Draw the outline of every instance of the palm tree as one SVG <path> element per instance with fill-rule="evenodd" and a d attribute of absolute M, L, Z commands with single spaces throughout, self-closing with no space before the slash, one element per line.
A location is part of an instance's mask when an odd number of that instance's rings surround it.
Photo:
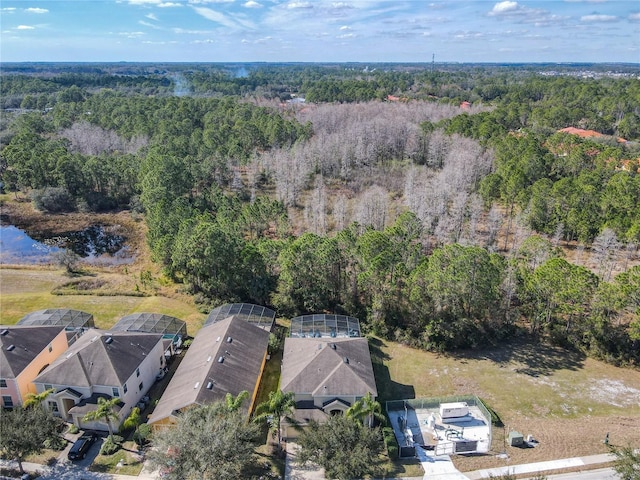
<path fill-rule="evenodd" d="M 294 422 L 291 416 L 295 408 L 295 396 L 293 392 L 287 392 L 285 393 L 278 389 L 269 393 L 268 400 L 258 405 L 256 409 L 256 416 L 254 419 L 255 422 L 262 422 L 266 421 L 270 428 L 277 436 L 278 446 L 281 447 L 281 423 L 283 419 Z"/>
<path fill-rule="evenodd" d="M 382 408 L 379 402 L 373 399 L 371 392 L 367 392 L 365 396 L 356 401 L 346 412 L 346 416 L 362 422 L 370 428 L 372 428 L 375 420 L 377 420 L 383 424 L 386 420 L 385 416 L 382 413 Z"/>
<path fill-rule="evenodd" d="M 111 420 L 119 420 L 119 416 L 114 407 L 118 405 L 121 401 L 119 397 L 115 397 L 108 400 L 101 396 L 98 400 L 97 409 L 89 412 L 83 416 L 83 421 L 97 421 L 102 420 L 106 421 L 109 431 L 110 439 L 113 440 L 113 429 L 111 424 Z"/>
<path fill-rule="evenodd" d="M 28 408 L 35 407 L 41 405 L 44 400 L 52 393 L 56 390 L 52 388 L 44 391 L 39 394 L 35 393 L 28 393 L 23 404 L 23 408 Z"/>
<path fill-rule="evenodd" d="M 244 401 L 249 395 L 248 391 L 244 390 L 245 391 L 241 391 L 235 398 L 231 393 L 227 393 L 225 397 L 225 401 L 227 409 L 231 412 L 238 411 Z"/>

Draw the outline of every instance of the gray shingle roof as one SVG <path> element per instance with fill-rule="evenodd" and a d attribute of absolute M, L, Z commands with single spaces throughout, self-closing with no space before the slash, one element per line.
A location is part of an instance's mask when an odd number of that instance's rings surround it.
<path fill-rule="evenodd" d="M 65 328 L 62 326 L 0 326 L 0 361 L 0 375 L 3 378 L 16 378 L 55 338 Z"/>
<path fill-rule="evenodd" d="M 266 354 L 269 340 L 269 332 L 232 315 L 226 319 L 203 327 L 197 334 L 156 407 L 150 417 L 149 424 L 171 416 L 173 412 L 194 404 L 205 404 L 224 399 L 227 392 L 235 396 L 245 389 L 252 394 L 259 379 L 263 360 Z M 206 388 L 210 382 L 211 389 Z"/>
<path fill-rule="evenodd" d="M 367 339 L 363 338 L 285 338 L 281 381 L 281 389 L 286 392 L 310 394 L 317 396 L 335 396 L 348 395 L 362 396 L 369 392 L 377 397 L 377 392 Z"/>
<path fill-rule="evenodd" d="M 55 385 L 84 386 L 98 385 L 111 386 L 118 386 L 124 384 L 129 377 L 133 374 L 148 354 L 162 338 L 161 334 L 118 332 L 105 332 L 94 329 L 90 329 L 69 348 L 66 353 L 57 358 L 45 371 L 36 377 L 35 382 Z M 113 339 L 107 343 L 108 338 Z"/>

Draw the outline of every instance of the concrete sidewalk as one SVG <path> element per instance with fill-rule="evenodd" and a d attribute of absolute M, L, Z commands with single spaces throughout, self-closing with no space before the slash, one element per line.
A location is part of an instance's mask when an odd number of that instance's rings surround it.
<path fill-rule="evenodd" d="M 597 455 L 563 459 L 527 464 L 508 466 L 463 473 L 470 480 L 479 480 L 509 474 L 521 475 L 522 474 L 535 474 L 547 472 L 553 470 L 557 470 L 594 465 L 599 465 L 609 463 L 615 460 L 615 456 L 611 454 L 601 454 Z"/>

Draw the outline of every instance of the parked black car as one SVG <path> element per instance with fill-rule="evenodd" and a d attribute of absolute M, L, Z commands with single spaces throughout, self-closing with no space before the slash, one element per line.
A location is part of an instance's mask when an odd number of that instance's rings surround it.
<path fill-rule="evenodd" d="M 70 450 L 68 454 L 68 459 L 73 461 L 85 458 L 87 453 L 90 448 L 95 442 L 97 438 L 94 433 L 85 433 L 74 443 Z"/>

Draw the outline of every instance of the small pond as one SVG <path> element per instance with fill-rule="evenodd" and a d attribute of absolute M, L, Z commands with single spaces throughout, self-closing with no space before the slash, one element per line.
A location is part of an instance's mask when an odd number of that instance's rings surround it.
<path fill-rule="evenodd" d="M 78 232 L 68 232 L 48 238 L 39 238 L 35 239 L 23 230 L 11 225 L 2 225 L 0 229 L 0 263 L 47 263 L 53 261 L 53 254 L 65 248 L 72 250 L 86 261 L 91 263 L 111 265 L 130 263 L 134 260 L 126 245 L 124 236 L 111 233 L 104 226 L 94 225 Z"/>

